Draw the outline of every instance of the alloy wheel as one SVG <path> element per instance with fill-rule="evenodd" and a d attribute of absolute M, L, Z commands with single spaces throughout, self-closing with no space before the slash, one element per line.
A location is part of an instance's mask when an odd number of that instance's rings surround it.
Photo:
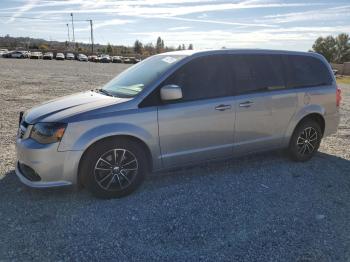
<path fill-rule="evenodd" d="M 106 152 L 99 157 L 95 165 L 94 169 L 94 173 L 95 179 L 98 185 L 103 189 L 109 191 L 118 191 L 124 189 L 130 185 L 136 177 L 138 170 L 138 163 L 137 159 L 133 153 L 125 149 L 117 148 L 119 149 L 112 149 Z"/>
<path fill-rule="evenodd" d="M 302 155 L 306 155 L 311 154 L 314 152 L 317 147 L 318 139 L 318 134 L 316 130 L 312 127 L 308 127 L 303 130 L 303 131 L 299 136 L 297 139 L 297 143 L 298 153 Z"/>

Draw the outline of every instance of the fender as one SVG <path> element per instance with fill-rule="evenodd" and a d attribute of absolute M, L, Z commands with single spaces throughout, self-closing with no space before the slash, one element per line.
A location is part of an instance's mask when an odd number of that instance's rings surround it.
<path fill-rule="evenodd" d="M 63 139 L 59 146 L 58 151 L 84 151 L 90 146 L 94 143 L 104 138 L 120 135 L 123 136 L 130 136 L 138 139 L 142 141 L 149 149 L 152 155 L 153 163 L 153 168 L 159 168 L 161 165 L 160 150 L 159 148 L 158 137 L 151 134 L 151 133 L 144 129 L 129 123 L 107 123 L 103 125 L 96 126 L 81 133 L 81 129 L 78 125 L 70 128 L 69 132 L 74 135 L 67 136 L 73 139 Z"/>
<path fill-rule="evenodd" d="M 311 104 L 306 106 L 305 106 L 295 113 L 291 120 L 290 121 L 285 133 L 284 138 L 283 145 L 288 145 L 289 143 L 290 137 L 291 137 L 293 133 L 295 128 L 302 119 L 308 115 L 315 113 L 320 115 L 324 118 L 325 113 L 325 109 L 321 106 L 316 104 Z"/>

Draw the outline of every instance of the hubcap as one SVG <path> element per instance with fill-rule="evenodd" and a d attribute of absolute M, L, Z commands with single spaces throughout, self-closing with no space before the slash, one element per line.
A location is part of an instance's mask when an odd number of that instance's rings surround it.
<path fill-rule="evenodd" d="M 99 186 L 105 190 L 110 191 L 118 191 L 127 187 L 132 183 L 135 178 L 138 171 L 138 163 L 137 159 L 133 153 L 125 149 L 113 149 L 106 152 L 100 156 L 95 165 L 94 172 L 95 179 Z"/>
<path fill-rule="evenodd" d="M 302 155 L 305 155 L 310 154 L 314 152 L 318 142 L 318 136 L 317 132 L 314 128 L 310 127 L 308 127 L 303 130 L 303 131 L 299 136 L 297 140 L 298 153 Z"/>

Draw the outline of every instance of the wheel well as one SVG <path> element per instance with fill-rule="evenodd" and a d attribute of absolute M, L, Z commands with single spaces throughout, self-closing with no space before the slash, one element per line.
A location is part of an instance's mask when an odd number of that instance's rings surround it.
<path fill-rule="evenodd" d="M 301 124 L 303 122 L 307 120 L 313 120 L 317 122 L 320 126 L 322 132 L 322 136 L 324 134 L 325 126 L 325 122 L 324 117 L 320 114 L 316 113 L 312 113 L 312 114 L 307 115 L 300 120 L 297 126 Z"/>
<path fill-rule="evenodd" d="M 88 151 L 95 145 L 103 141 L 117 138 L 122 139 L 123 139 L 135 142 L 141 146 L 144 150 L 146 152 L 149 171 L 153 170 L 152 169 L 152 157 L 151 152 L 148 146 L 140 139 L 133 136 L 125 135 L 118 135 L 114 136 L 109 136 L 96 141 L 87 148 L 85 150 L 81 158 L 80 159 L 78 167 L 78 185 L 80 186 L 84 186 L 84 183 L 82 179 L 81 172 L 81 166 L 84 159 L 87 155 Z"/>

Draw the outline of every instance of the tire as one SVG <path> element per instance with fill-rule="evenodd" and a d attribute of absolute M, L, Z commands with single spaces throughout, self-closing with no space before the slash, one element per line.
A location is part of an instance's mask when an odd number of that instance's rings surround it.
<path fill-rule="evenodd" d="M 82 182 L 91 193 L 96 197 L 105 199 L 122 197 L 130 194 L 138 188 L 142 183 L 149 169 L 149 165 L 147 155 L 143 149 L 138 143 L 131 140 L 120 138 L 114 138 L 101 141 L 89 148 L 83 159 L 80 177 L 82 178 Z"/>
<path fill-rule="evenodd" d="M 289 153 L 292 160 L 299 162 L 304 162 L 310 160 L 314 156 L 318 149 L 323 135 L 320 126 L 316 121 L 312 120 L 305 120 L 299 124 L 295 129 L 291 138 L 289 145 Z"/>

